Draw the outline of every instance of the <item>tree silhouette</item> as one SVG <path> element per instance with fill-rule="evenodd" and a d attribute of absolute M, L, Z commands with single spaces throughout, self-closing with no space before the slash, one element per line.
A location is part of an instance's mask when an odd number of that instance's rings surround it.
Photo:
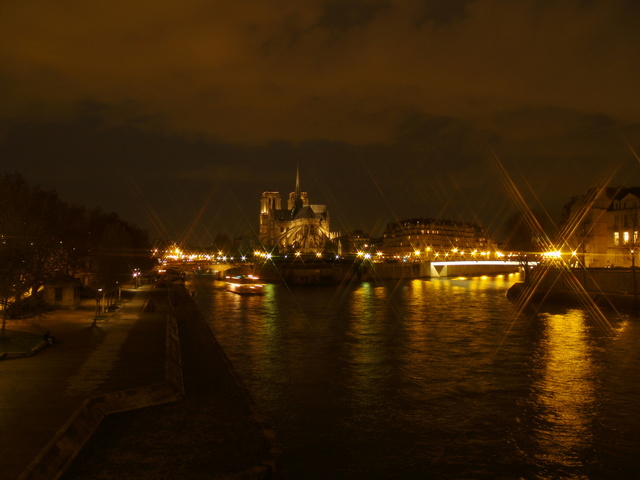
<path fill-rule="evenodd" d="M 99 208 L 88 213 L 84 207 L 72 207 L 61 201 L 56 193 L 31 186 L 18 174 L 0 174 L 0 304 L 3 309 L 3 334 L 8 307 L 28 295 L 35 295 L 46 282 L 59 276 L 76 277 L 82 274 L 88 278 L 91 287 L 112 288 L 117 282 L 129 279 L 134 268 L 145 269 L 151 265 L 149 240 L 146 232 L 123 221 L 114 214 L 104 214 Z"/>

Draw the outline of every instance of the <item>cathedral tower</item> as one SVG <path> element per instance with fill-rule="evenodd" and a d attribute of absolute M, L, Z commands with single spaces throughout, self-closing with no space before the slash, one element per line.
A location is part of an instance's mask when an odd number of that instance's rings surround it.
<path fill-rule="evenodd" d="M 295 190 L 289 194 L 286 210 L 281 208 L 281 198 L 279 192 L 264 192 L 262 196 L 261 205 L 259 238 L 264 247 L 276 249 L 280 252 L 321 253 L 330 238 L 329 227 L 329 216 L 325 205 L 310 205 L 307 192 L 301 191 L 299 170 L 297 168 Z"/>

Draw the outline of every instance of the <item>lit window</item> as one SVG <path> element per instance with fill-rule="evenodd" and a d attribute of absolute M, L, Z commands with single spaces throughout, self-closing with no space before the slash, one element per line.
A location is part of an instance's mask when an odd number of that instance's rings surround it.
<path fill-rule="evenodd" d="M 636 242 L 637 244 L 638 238 L 638 231 L 634 231 L 633 238 L 634 245 Z"/>
<path fill-rule="evenodd" d="M 623 232 L 623 243 L 628 245 L 630 236 L 628 231 L 624 231 L 626 232 Z"/>
<path fill-rule="evenodd" d="M 619 232 L 614 232 L 614 245 L 619 245 Z"/>

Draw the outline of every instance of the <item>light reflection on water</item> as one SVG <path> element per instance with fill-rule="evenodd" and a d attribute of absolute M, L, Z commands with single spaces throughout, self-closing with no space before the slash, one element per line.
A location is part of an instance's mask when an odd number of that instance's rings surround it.
<path fill-rule="evenodd" d="M 515 277 L 504 276 L 488 278 L 413 280 L 381 284 L 363 283 L 333 287 L 289 289 L 281 285 L 267 285 L 264 297 L 248 297 L 227 293 L 221 285 L 205 278 L 195 278 L 198 305 L 257 403 L 268 416 L 284 449 L 285 478 L 621 478 L 640 467 L 634 452 L 640 448 L 640 426 L 635 412 L 639 409 L 640 333 L 637 320 L 610 318 L 614 329 L 606 332 L 580 310 L 564 310 L 513 319 L 505 294 Z"/>
<path fill-rule="evenodd" d="M 584 457 L 593 446 L 593 422 L 597 409 L 597 387 L 595 383 L 598 375 L 592 356 L 584 311 L 578 310 L 569 310 L 561 314 L 543 314 L 541 319 L 543 323 L 543 333 L 534 355 L 535 361 L 534 370 L 539 376 L 532 387 L 533 404 L 537 406 L 537 414 L 539 425 L 533 432 L 533 439 L 536 444 L 536 459 L 542 466 L 544 472 L 549 465 L 578 470 L 583 466 Z"/>

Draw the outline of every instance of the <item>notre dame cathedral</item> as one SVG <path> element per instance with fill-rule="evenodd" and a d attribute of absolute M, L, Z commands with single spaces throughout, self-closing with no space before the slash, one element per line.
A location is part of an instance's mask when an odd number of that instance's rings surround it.
<path fill-rule="evenodd" d="M 331 237 L 329 226 L 329 216 L 326 205 L 309 205 L 308 193 L 300 191 L 299 170 L 296 176 L 296 183 L 295 192 L 290 193 L 286 209 L 282 209 L 280 192 L 262 192 L 259 238 L 264 248 L 275 249 L 280 253 L 290 253 L 299 252 L 305 254 L 322 252 Z"/>

